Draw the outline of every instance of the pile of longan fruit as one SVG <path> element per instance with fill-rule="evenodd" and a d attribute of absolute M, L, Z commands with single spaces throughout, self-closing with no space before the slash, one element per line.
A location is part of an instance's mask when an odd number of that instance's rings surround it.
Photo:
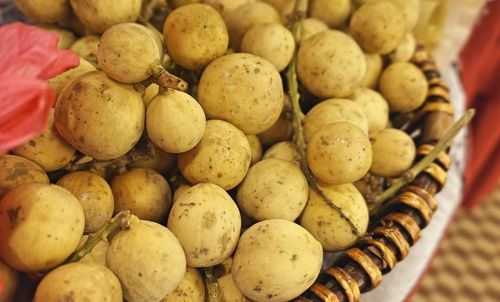
<path fill-rule="evenodd" d="M 419 0 L 309 0 L 307 16 L 299 21 L 297 33 L 291 31 L 296 0 L 13 0 L 30 23 L 60 35 L 59 47 L 73 50 L 80 58 L 80 65 L 48 80 L 58 96 L 45 132 L 0 157 L 0 280 L 3 284 L 0 301 L 16 301 L 15 292 L 23 291 L 20 275 L 28 276 L 37 284 L 33 296 L 34 302 L 89 301 L 169 302 L 174 301 L 290 301 L 312 285 L 321 270 L 324 252 L 343 251 L 358 240 L 347 220 L 320 195 L 321 191 L 345 214 L 362 235 L 368 228 L 371 187 L 366 178 L 389 179 L 399 177 L 414 164 L 415 146 L 410 135 L 392 126 L 389 114 L 409 113 L 423 105 L 428 87 L 425 76 L 410 60 L 417 46 L 412 32 L 419 15 Z M 287 67 L 296 62 L 305 149 L 301 150 L 294 140 L 298 127 L 291 122 L 297 113 L 290 100 Z M 68 261 L 70 256 L 80 252 L 96 233 L 103 237 L 80 261 Z M 109 233 L 103 232 L 113 216 L 128 211 L 122 226 Z M 311 189 L 311 176 L 319 190 Z"/>

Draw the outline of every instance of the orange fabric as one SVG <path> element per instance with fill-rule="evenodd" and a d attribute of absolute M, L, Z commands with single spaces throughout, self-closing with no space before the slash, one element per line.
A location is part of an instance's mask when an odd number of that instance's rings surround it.
<path fill-rule="evenodd" d="M 497 185 L 500 179 L 500 56 L 500 1 L 491 1 L 484 7 L 484 14 L 474 29 L 469 40 L 463 49 L 460 56 L 462 68 L 462 82 L 467 98 L 467 107 L 476 108 L 477 114 L 470 127 L 469 146 L 469 155 L 464 180 L 464 204 L 468 207 L 472 207 L 480 203 L 483 198 Z"/>

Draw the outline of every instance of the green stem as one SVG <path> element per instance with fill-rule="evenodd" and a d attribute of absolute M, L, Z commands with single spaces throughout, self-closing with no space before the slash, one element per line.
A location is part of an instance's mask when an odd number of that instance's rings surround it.
<path fill-rule="evenodd" d="M 320 195 L 328 204 L 331 207 L 349 224 L 352 231 L 358 237 L 360 234 L 357 228 L 347 215 L 343 212 L 341 208 L 335 205 L 332 200 L 329 199 L 320 188 L 307 163 L 306 152 L 306 144 L 303 133 L 302 120 L 303 114 L 300 107 L 300 95 L 298 91 L 298 86 L 296 66 L 297 64 L 297 52 L 296 50 L 286 72 L 286 76 L 292 108 L 294 133 L 294 141 L 298 148 L 301 159 L 300 166 L 305 175 L 310 187 Z M 308 2 L 307 0 L 297 0 L 294 11 L 290 18 L 290 29 L 297 42 L 298 40 L 298 30 L 302 19 L 306 17 Z"/>
<path fill-rule="evenodd" d="M 205 277 L 206 289 L 207 289 L 208 297 L 208 301 L 213 300 L 218 301 L 219 299 L 219 286 L 216 279 L 215 278 L 214 273 L 214 269 L 213 267 L 209 267 L 203 269 Z"/>
<path fill-rule="evenodd" d="M 88 238 L 83 245 L 80 246 L 66 261 L 66 263 L 70 263 L 79 261 L 86 255 L 91 252 L 94 247 L 102 240 L 107 238 L 110 234 L 120 229 L 128 229 L 130 226 L 130 219 L 131 215 L 130 211 L 126 210 L 121 212 L 116 215 L 102 227 L 94 233 L 90 234 Z"/>
<path fill-rule="evenodd" d="M 438 142 L 434 147 L 430 153 L 423 158 L 399 178 L 393 180 L 389 188 L 382 192 L 369 206 L 370 211 L 373 215 L 380 212 L 383 208 L 383 204 L 392 197 L 405 186 L 411 182 L 437 158 L 439 154 L 448 148 L 459 131 L 466 126 L 475 115 L 475 109 L 469 109 L 446 133 Z"/>

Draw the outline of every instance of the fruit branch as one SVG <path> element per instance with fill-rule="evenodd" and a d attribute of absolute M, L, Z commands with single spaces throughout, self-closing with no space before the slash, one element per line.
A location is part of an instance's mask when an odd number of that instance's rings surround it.
<path fill-rule="evenodd" d="M 83 245 L 80 246 L 66 261 L 66 263 L 70 263 L 79 261 L 86 255 L 91 252 L 94 247 L 102 240 L 106 240 L 109 235 L 117 230 L 130 228 L 130 221 L 131 215 L 130 211 L 126 210 L 121 212 L 116 215 L 111 219 L 102 227 L 94 233 L 90 234 L 88 238 Z"/>
<path fill-rule="evenodd" d="M 300 162 L 301 168 L 305 175 L 310 187 L 320 195 L 328 204 L 331 207 L 350 225 L 352 231 L 356 236 L 360 236 L 358 229 L 346 214 L 327 197 L 318 185 L 316 180 L 309 168 L 306 157 L 306 145 L 303 133 L 302 120 L 302 113 L 299 102 L 300 96 L 298 89 L 298 85 L 296 68 L 297 62 L 297 50 L 296 50 L 286 72 L 286 77 L 288 85 L 288 91 L 292 107 L 294 135 L 294 143 L 297 145 L 301 160 Z M 290 29 L 297 42 L 299 40 L 297 36 L 300 23 L 306 16 L 308 4 L 308 0 L 297 0 L 294 10 L 290 17 Z"/>
<path fill-rule="evenodd" d="M 402 188 L 407 185 L 412 181 L 436 159 L 440 153 L 447 149 L 451 144 L 454 138 L 462 128 L 466 126 L 475 115 L 475 109 L 469 109 L 446 133 L 437 143 L 429 154 L 428 154 L 400 177 L 392 181 L 391 185 L 376 198 L 373 204 L 372 211 L 377 211 L 381 205 L 391 198 Z"/>

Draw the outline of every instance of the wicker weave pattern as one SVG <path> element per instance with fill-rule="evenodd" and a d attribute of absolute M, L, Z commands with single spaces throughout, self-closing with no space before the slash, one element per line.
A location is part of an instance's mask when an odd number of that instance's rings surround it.
<path fill-rule="evenodd" d="M 346 256 L 334 267 L 321 274 L 314 285 L 295 301 L 326 301 L 352 302 L 361 300 L 357 292 L 366 292 L 377 286 L 381 280 L 381 275 L 390 272 L 393 268 L 397 260 L 401 261 L 408 253 L 411 246 L 420 238 L 420 232 L 429 222 L 437 207 L 437 203 L 433 196 L 442 189 L 446 181 L 446 174 L 451 162 L 449 156 L 443 152 L 430 167 L 422 173 L 406 188 L 392 200 L 388 211 L 376 227 L 353 247 L 345 252 Z M 411 120 L 415 127 L 419 127 L 422 133 L 417 142 L 419 146 L 417 153 L 417 159 L 426 155 L 432 150 L 433 146 L 443 135 L 452 123 L 454 110 L 450 103 L 449 90 L 447 84 L 443 81 L 431 56 L 420 44 L 412 59 L 413 63 L 423 71 L 429 83 L 429 89 L 426 101 Z"/>

